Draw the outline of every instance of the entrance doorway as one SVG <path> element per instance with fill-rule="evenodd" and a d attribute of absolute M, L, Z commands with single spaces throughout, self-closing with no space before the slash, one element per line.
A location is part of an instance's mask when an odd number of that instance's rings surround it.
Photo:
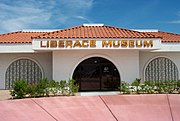
<path fill-rule="evenodd" d="M 106 59 L 101 57 L 91 57 L 93 58 L 89 58 L 81 62 L 76 68 L 73 75 L 73 79 L 75 79 L 77 83 L 78 83 L 80 87 L 79 88 L 80 91 L 113 91 L 118 90 L 118 89 L 120 85 L 120 76 L 118 70 L 113 63 Z"/>

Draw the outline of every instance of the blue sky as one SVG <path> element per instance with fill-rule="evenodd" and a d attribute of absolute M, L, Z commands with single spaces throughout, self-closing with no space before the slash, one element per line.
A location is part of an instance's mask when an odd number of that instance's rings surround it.
<path fill-rule="evenodd" d="M 180 34 L 180 0 L 0 0 L 0 33 L 4 33 L 8 32 L 21 30 L 26 29 L 61 29 L 81 25 L 84 23 L 104 23 L 105 25 L 114 26 L 122 28 L 133 29 L 157 29 L 161 31 L 165 31 L 169 32 L 178 33 Z"/>

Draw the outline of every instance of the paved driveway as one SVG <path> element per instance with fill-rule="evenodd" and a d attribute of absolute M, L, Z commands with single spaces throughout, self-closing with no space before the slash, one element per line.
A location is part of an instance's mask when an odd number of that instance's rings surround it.
<path fill-rule="evenodd" d="M 0 101 L 0 121 L 118 121 L 176 121 L 180 121 L 180 95 L 110 95 L 108 96 L 83 96 L 61 97 L 39 98 L 24 99 L 14 100 L 8 100 Z"/>

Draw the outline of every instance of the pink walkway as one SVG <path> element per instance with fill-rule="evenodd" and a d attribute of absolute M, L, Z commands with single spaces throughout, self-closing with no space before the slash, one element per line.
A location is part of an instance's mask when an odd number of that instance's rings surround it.
<path fill-rule="evenodd" d="M 112 95 L 110 96 L 94 96 L 86 97 L 88 96 L 61 97 L 39 98 L 26 99 L 16 100 L 12 100 L 0 101 L 0 121 L 118 121 L 176 121 L 180 121 L 180 95 Z"/>

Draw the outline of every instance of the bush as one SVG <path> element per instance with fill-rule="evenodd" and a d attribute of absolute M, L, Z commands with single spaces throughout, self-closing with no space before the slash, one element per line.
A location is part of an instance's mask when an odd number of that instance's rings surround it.
<path fill-rule="evenodd" d="M 128 83 L 124 81 L 122 81 L 120 85 L 120 92 L 123 94 L 129 94 L 130 92 L 129 87 L 129 83 Z"/>
<path fill-rule="evenodd" d="M 54 80 L 51 80 L 49 83 L 48 87 L 50 92 L 48 93 L 52 93 L 55 97 L 55 95 L 58 95 L 59 89 L 59 83 Z"/>
<path fill-rule="evenodd" d="M 48 82 L 47 78 L 43 78 L 45 79 L 41 79 L 37 84 L 37 88 L 36 93 L 37 91 L 37 96 L 49 96 L 48 86 Z"/>
<path fill-rule="evenodd" d="M 69 81 L 63 80 L 59 82 L 57 82 L 54 80 L 48 81 L 47 78 L 43 78 L 45 79 L 41 79 L 37 84 L 33 84 L 29 85 L 27 83 L 25 80 L 21 80 L 17 81 L 14 83 L 13 90 L 10 91 L 12 96 L 14 96 L 16 98 L 33 97 L 49 96 L 50 94 L 54 96 L 57 95 L 74 95 L 77 91 L 78 93 L 79 85 L 75 83 L 75 80 L 71 79 L 67 80 Z"/>
<path fill-rule="evenodd" d="M 175 94 L 180 93 L 180 83 L 179 79 L 178 81 L 173 80 L 165 81 L 144 81 L 144 83 L 139 80 L 141 79 L 136 79 L 135 81 L 130 84 L 129 84 L 126 82 L 121 82 L 120 88 L 120 92 L 123 94 L 127 94 L 131 93 L 136 94 Z"/>
<path fill-rule="evenodd" d="M 27 93 L 28 95 L 29 93 L 29 97 L 37 97 L 38 96 L 37 91 L 37 85 L 33 84 L 29 85 L 28 84 Z"/>
<path fill-rule="evenodd" d="M 132 91 L 136 91 L 137 95 L 139 92 L 140 89 L 141 91 L 140 83 L 141 79 L 136 78 L 136 80 L 134 80 L 134 81 L 131 85 L 134 90 Z"/>
<path fill-rule="evenodd" d="M 62 95 L 67 95 L 68 91 L 67 87 L 67 83 L 66 80 L 61 80 L 59 83 L 59 89 Z"/>
<path fill-rule="evenodd" d="M 67 95 L 73 95 L 78 92 L 79 88 L 79 86 L 76 82 L 75 84 L 76 81 L 72 79 L 69 79 L 67 83 L 67 87 L 69 88 L 69 94 Z"/>
<path fill-rule="evenodd" d="M 27 90 L 28 86 L 26 81 L 24 80 L 19 80 L 15 82 L 13 86 L 13 90 L 11 91 L 11 95 L 14 96 L 16 97 L 14 98 L 19 98 L 17 99 L 24 98 L 26 96 L 27 92 Z"/>

